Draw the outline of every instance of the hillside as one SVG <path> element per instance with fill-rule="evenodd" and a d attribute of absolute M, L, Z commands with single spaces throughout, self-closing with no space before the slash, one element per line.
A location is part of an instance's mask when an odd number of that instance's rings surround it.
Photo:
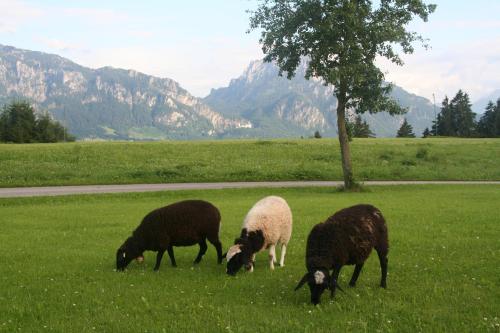
<path fill-rule="evenodd" d="M 38 110 L 47 110 L 56 118 L 68 126 L 70 131 L 80 138 L 133 139 L 190 138 L 213 137 L 232 129 L 252 126 L 248 121 L 225 117 L 204 104 L 201 100 L 192 96 L 176 82 L 167 78 L 158 78 L 130 70 L 117 69 L 109 67 L 94 69 L 86 68 L 59 56 L 38 52 L 28 51 L 0 45 L 0 102 L 4 103 L 15 98 L 25 98 L 35 103 Z"/>
<path fill-rule="evenodd" d="M 33 102 L 38 112 L 47 112 L 68 127 L 70 131 L 80 139 L 88 138 L 150 140 L 165 139 L 241 138 L 310 136 L 317 129 L 325 136 L 336 136 L 336 99 L 333 95 L 333 88 L 324 86 L 319 80 L 304 80 L 304 63 L 299 69 L 295 78 L 291 80 L 279 76 L 276 66 L 258 61 L 252 62 L 240 77 L 232 80 L 228 87 L 212 90 L 211 94 L 203 99 L 196 98 L 174 81 L 167 78 L 159 78 L 134 71 L 108 67 L 93 69 L 81 66 L 69 60 L 56 55 L 18 49 L 13 47 L 0 45 L 0 104 L 20 98 Z M 397 86 L 391 94 L 401 105 L 410 108 L 406 116 L 417 135 L 430 125 L 434 117 L 433 105 L 426 99 L 409 93 Z M 364 116 L 377 136 L 394 136 L 403 120 L 403 116 L 392 117 L 384 113 L 374 115 L 368 114 Z"/>
<path fill-rule="evenodd" d="M 226 140 L 136 142 L 84 142 L 49 144 L 0 144 L 0 187 L 105 184 L 207 182 L 238 181 L 331 180 L 343 180 L 338 139 L 324 139 Z M 423 139 L 381 138 L 375 139 L 356 139 L 350 144 L 356 180 L 500 180 L 500 154 L 491 154 L 500 150 L 500 139 L 475 139 L 441 138 Z"/>
<path fill-rule="evenodd" d="M 273 64 L 254 61 L 248 67 L 241 76 L 231 81 L 228 87 L 215 89 L 203 101 L 226 116 L 241 116 L 251 121 L 254 125 L 252 129 L 248 131 L 257 134 L 265 133 L 271 136 L 282 136 L 282 133 L 299 134 L 312 134 L 316 129 L 328 136 L 336 136 L 336 98 L 333 94 L 333 88 L 324 86 L 322 81 L 314 79 L 308 80 L 304 79 L 305 63 L 302 63 L 293 79 L 289 80 L 285 77 L 278 77 L 278 68 Z M 430 127 L 434 118 L 434 109 L 432 104 L 429 100 L 410 93 L 399 87 L 395 86 L 392 92 L 392 97 L 401 105 L 409 109 L 408 113 L 403 116 L 392 117 L 388 113 L 372 114 L 367 114 L 363 116 L 377 136 L 395 136 L 405 116 L 414 128 L 414 132 L 419 135 L 426 127 Z"/>

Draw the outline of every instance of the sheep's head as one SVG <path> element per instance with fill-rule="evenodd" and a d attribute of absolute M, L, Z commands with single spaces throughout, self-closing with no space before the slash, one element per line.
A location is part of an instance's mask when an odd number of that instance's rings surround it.
<path fill-rule="evenodd" d="M 330 289 L 332 297 L 336 287 L 342 290 L 338 285 L 336 280 L 333 279 L 333 275 L 331 278 L 328 269 L 316 269 L 310 271 L 304 275 L 299 283 L 295 289 L 296 292 L 300 288 L 307 282 L 311 293 L 311 303 L 315 305 L 319 304 L 321 296 L 326 289 Z"/>
<path fill-rule="evenodd" d="M 252 266 L 251 257 L 252 254 L 247 244 L 238 243 L 232 246 L 231 246 L 226 255 L 227 264 L 227 268 L 226 270 L 227 274 L 234 276 L 240 270 L 242 266 L 246 266 L 248 268 Z"/>
<path fill-rule="evenodd" d="M 120 271 L 124 270 L 132 260 L 142 256 L 142 252 L 139 247 L 136 241 L 130 236 L 121 247 L 117 250 L 116 257 L 116 269 Z"/>

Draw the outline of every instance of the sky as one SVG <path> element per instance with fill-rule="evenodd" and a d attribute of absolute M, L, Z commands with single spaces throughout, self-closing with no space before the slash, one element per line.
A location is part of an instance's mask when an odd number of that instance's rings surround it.
<path fill-rule="evenodd" d="M 250 61 L 262 58 L 258 31 L 247 33 L 249 27 L 247 10 L 255 8 L 258 0 L 102 0 L 98 1 L 92 0 L 0 0 L 0 44 L 26 49 L 58 54 L 84 66 L 95 68 L 106 66 L 136 70 L 152 75 L 171 78 L 197 97 L 204 97 L 214 88 L 227 86 L 232 78 L 240 76 Z M 428 39 L 432 49 L 427 50 L 417 45 L 414 54 L 403 57 L 405 64 L 402 68 L 379 59 L 378 64 L 386 74 L 386 79 L 413 93 L 432 99 L 434 94 L 438 104 L 446 95 L 453 96 L 460 89 L 466 91 L 474 101 L 500 88 L 500 0 L 425 0 L 438 6 L 426 24 L 417 20 L 408 27 Z"/>

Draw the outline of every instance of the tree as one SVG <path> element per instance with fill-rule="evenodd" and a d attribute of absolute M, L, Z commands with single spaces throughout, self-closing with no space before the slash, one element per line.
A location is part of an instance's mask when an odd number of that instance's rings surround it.
<path fill-rule="evenodd" d="M 426 138 L 432 135 L 430 130 L 428 129 L 430 128 L 425 128 L 424 132 L 422 134 L 422 138 Z"/>
<path fill-rule="evenodd" d="M 475 119 L 476 114 L 472 112 L 470 100 L 468 94 L 463 92 L 462 90 L 459 90 L 455 97 L 452 100 L 450 104 L 452 109 L 453 115 L 454 125 L 456 136 L 463 137 L 472 137 L 475 133 L 476 124 Z"/>
<path fill-rule="evenodd" d="M 314 138 L 318 139 L 322 138 L 322 137 L 319 131 L 315 131 L 314 134 Z"/>
<path fill-rule="evenodd" d="M 29 103 L 22 101 L 17 101 L 3 107 L 2 114 L 0 118 L 0 128 L 2 128 L 1 133 L 0 141 L 20 143 L 27 143 L 34 142 L 35 132 L 35 125 L 36 121 L 34 111 Z"/>
<path fill-rule="evenodd" d="M 56 121 L 51 120 L 47 114 L 41 116 L 37 118 L 33 108 L 27 101 L 17 101 L 3 107 L 0 117 L 0 141 L 18 143 L 47 142 L 70 141 L 75 141 L 74 136 L 70 135 L 62 125 Z"/>
<path fill-rule="evenodd" d="M 476 131 L 475 114 L 472 110 L 468 95 L 461 90 L 459 90 L 455 96 L 450 102 L 447 96 L 443 101 L 441 109 L 433 126 L 433 131 L 436 130 L 437 135 L 445 136 L 472 137 Z"/>
<path fill-rule="evenodd" d="M 315 77 L 323 80 L 324 84 L 332 86 L 337 100 L 337 121 L 345 188 L 353 188 L 354 182 L 346 124 L 346 109 L 354 109 L 357 113 L 387 111 L 392 115 L 405 111 L 388 96 L 392 85 L 384 83 L 384 74 L 374 63 L 377 56 L 384 57 L 398 65 L 403 64 L 397 50 L 407 53 L 413 53 L 413 42 L 418 41 L 426 46 L 423 37 L 405 28 L 415 15 L 427 22 L 428 15 L 435 10 L 436 5 L 426 5 L 422 0 L 381 0 L 379 5 L 373 5 L 371 0 L 262 0 L 250 19 L 250 29 L 262 29 L 260 41 L 267 62 L 276 62 L 281 76 L 285 71 L 289 80 L 293 77 L 298 66 L 304 58 L 308 62 L 305 78 Z"/>
<path fill-rule="evenodd" d="M 409 138 L 407 137 L 413 138 L 415 137 L 412 126 L 408 123 L 406 118 L 405 117 L 404 121 L 401 126 L 397 133 L 397 137 L 402 137 Z"/>
<path fill-rule="evenodd" d="M 477 125 L 477 131 L 479 136 L 484 137 L 500 137 L 500 99 L 498 99 L 496 105 L 491 101 L 488 104 L 485 109 L 485 113 L 481 117 Z"/>
<path fill-rule="evenodd" d="M 375 135 L 371 130 L 366 120 L 362 120 L 360 115 L 357 115 L 355 119 L 354 125 L 353 128 L 353 135 L 354 137 L 363 138 L 371 138 L 375 137 Z"/>
<path fill-rule="evenodd" d="M 354 122 L 348 121 L 346 123 L 346 127 L 349 140 L 350 141 L 352 141 L 352 138 L 356 137 L 357 138 L 371 138 L 375 137 L 375 135 L 371 130 L 366 120 L 362 120 L 360 115 L 356 115 Z"/>

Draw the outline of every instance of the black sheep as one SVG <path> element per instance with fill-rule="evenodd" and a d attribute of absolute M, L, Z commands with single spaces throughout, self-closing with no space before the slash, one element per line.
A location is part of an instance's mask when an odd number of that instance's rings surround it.
<path fill-rule="evenodd" d="M 206 239 L 216 247 L 219 265 L 222 261 L 222 246 L 218 236 L 221 218 L 219 210 L 209 202 L 198 200 L 185 200 L 155 210 L 146 215 L 133 233 L 118 250 L 116 256 L 117 270 L 123 270 L 134 259 L 142 257 L 143 252 L 147 250 L 158 251 L 154 270 L 158 270 L 164 253 L 167 250 L 173 267 L 177 265 L 174 257 L 173 246 L 190 246 L 199 243 L 200 249 L 194 263 L 199 263 L 207 249 Z"/>
<path fill-rule="evenodd" d="M 306 266 L 308 271 L 294 290 L 298 290 L 307 281 L 311 292 L 311 301 L 314 305 L 319 303 L 321 294 L 329 288 L 333 297 L 336 287 L 342 290 L 336 283 L 342 266 L 347 265 L 356 265 L 349 285 L 354 287 L 364 263 L 374 247 L 377 252 L 381 268 L 381 287 L 386 288 L 388 241 L 388 233 L 384 218 L 380 210 L 370 205 L 360 204 L 338 211 L 324 222 L 314 226 L 308 237 L 306 255 Z M 334 270 L 330 278 L 329 270 Z"/>

